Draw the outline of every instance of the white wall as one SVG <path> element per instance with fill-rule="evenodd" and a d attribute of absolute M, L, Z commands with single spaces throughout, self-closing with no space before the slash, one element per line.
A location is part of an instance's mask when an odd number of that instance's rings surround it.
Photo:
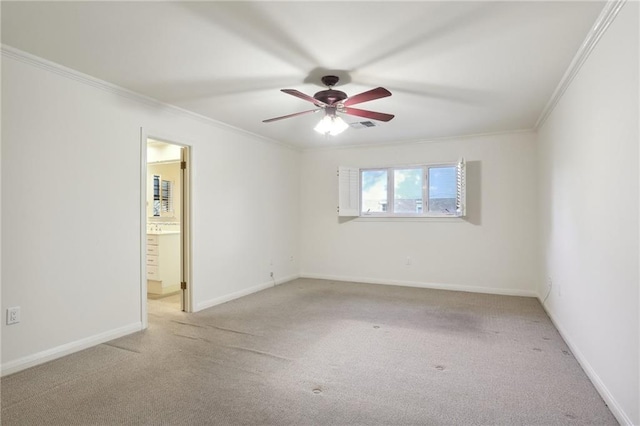
<path fill-rule="evenodd" d="M 178 145 L 167 144 L 151 140 L 153 141 L 147 147 L 147 162 L 150 163 L 172 161 L 180 161 L 182 152 L 182 148 Z"/>
<path fill-rule="evenodd" d="M 144 102 L 41 67 L 6 52 L 2 62 L 2 313 L 9 306 L 21 306 L 22 322 L 11 326 L 2 325 L 2 360 L 3 374 L 79 348 L 141 328 L 141 225 L 141 126 L 150 135 L 192 145 L 192 223 L 194 308 L 199 309 L 273 284 L 268 273 L 273 269 L 277 279 L 296 276 L 298 269 L 297 224 L 299 153 L 262 139 L 183 114 L 164 106 Z"/>
<path fill-rule="evenodd" d="M 638 2 L 628 2 L 604 35 L 560 101 L 539 132 L 540 154 L 539 172 L 540 182 L 540 211 L 544 277 L 550 277 L 554 284 L 545 306 L 567 342 L 621 423 L 640 424 L 639 367 L 638 290 L 639 280 L 638 247 L 639 227 L 638 142 L 638 94 Z M 538 289 L 542 297 L 548 292 L 543 279 Z"/>
<path fill-rule="evenodd" d="M 536 248 L 535 141 L 534 133 L 515 133 L 395 146 L 316 150 L 303 152 L 301 167 L 301 275 L 326 278 L 509 294 L 534 295 L 537 267 Z M 384 219 L 363 218 L 339 220 L 336 210 L 338 196 L 336 170 L 338 166 L 369 167 L 456 161 L 461 156 L 467 160 L 467 217 L 463 219 Z M 411 258 L 411 265 L 406 265 L 407 256 Z"/>

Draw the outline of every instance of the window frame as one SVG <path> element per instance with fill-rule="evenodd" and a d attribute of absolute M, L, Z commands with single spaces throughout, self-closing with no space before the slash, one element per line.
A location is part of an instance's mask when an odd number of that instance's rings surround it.
<path fill-rule="evenodd" d="M 461 212 L 455 211 L 451 213 L 433 212 L 429 212 L 429 170 L 432 168 L 447 168 L 452 167 L 457 170 L 460 166 L 465 167 L 465 163 L 463 159 L 459 161 L 402 165 L 398 165 L 386 167 L 368 167 L 359 169 L 359 182 L 358 186 L 359 198 L 359 202 L 358 217 L 365 218 L 459 218 L 466 215 L 464 206 Z M 395 213 L 395 170 L 421 169 L 423 178 L 422 185 L 422 213 L 411 213 L 405 212 L 399 213 Z M 366 213 L 362 211 L 363 200 L 362 181 L 363 172 L 372 171 L 380 171 L 384 169 L 387 173 L 387 211 L 383 212 L 372 212 Z M 458 187 L 456 190 L 456 200 L 460 197 L 464 198 L 464 194 L 460 194 L 464 189 Z M 462 185 L 464 188 L 464 175 Z M 457 181 L 456 177 L 456 185 L 458 186 Z"/>

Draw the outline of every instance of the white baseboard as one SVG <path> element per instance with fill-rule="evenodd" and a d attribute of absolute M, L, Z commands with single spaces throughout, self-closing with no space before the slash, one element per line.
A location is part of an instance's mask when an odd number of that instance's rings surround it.
<path fill-rule="evenodd" d="M 117 338 L 142 330 L 142 323 L 138 322 L 132 324 L 72 342 L 30 355 L 5 363 L 0 366 L 1 372 L 1 376 L 5 376 L 62 357 Z"/>
<path fill-rule="evenodd" d="M 221 304 L 247 295 L 273 287 L 300 277 L 296 274 L 273 280 L 256 285 L 243 290 L 237 291 L 229 294 L 205 301 L 197 303 L 195 312 Z"/>
<path fill-rule="evenodd" d="M 533 297 L 538 297 L 536 292 L 531 290 L 509 289 L 465 285 L 422 282 L 395 280 L 367 278 L 366 277 L 338 276 L 309 273 L 301 273 L 299 277 L 304 278 L 321 279 L 348 282 L 389 285 L 411 287 L 468 292 L 514 296 Z"/>
<path fill-rule="evenodd" d="M 569 335 L 543 303 L 542 298 L 538 295 L 538 300 L 565 342 L 570 349 L 573 355 L 587 375 L 600 395 L 608 406 L 618 422 L 622 425 L 635 425 L 619 404 L 610 392 L 607 387 L 579 349 L 573 342 Z"/>

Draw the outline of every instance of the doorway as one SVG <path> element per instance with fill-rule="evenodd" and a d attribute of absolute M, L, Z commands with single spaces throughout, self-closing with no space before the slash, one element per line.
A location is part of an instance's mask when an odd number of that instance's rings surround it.
<path fill-rule="evenodd" d="M 142 273 L 141 294 L 143 327 L 147 327 L 147 314 L 150 309 L 154 312 L 173 311 L 191 311 L 191 303 L 189 279 L 190 271 L 190 234 L 189 230 L 190 192 L 190 175 L 189 171 L 190 147 L 180 144 L 153 137 L 148 137 L 142 134 L 142 156 L 143 160 L 141 178 L 142 200 Z"/>

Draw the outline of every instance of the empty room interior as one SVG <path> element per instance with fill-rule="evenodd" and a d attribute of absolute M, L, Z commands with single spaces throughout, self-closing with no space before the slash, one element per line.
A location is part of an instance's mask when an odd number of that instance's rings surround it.
<path fill-rule="evenodd" d="M 628 0 L 605 1 L 105 2 L 1 1 L 1 19 L 1 418 L 3 424 L 363 424 L 640 425 L 640 351 L 639 2 Z"/>

